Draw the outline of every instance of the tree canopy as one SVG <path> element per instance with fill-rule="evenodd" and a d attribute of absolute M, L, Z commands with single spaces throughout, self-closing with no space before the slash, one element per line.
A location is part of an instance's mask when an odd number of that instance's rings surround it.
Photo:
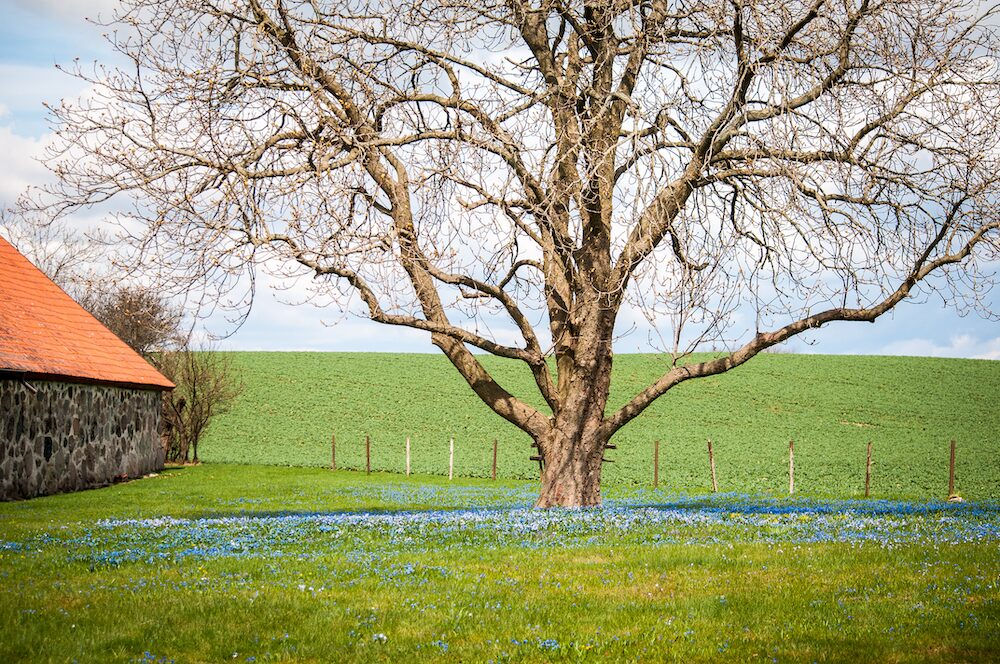
<path fill-rule="evenodd" d="M 511 1 L 129 0 L 111 38 L 129 66 L 74 71 L 93 85 L 86 97 L 54 109 L 59 138 L 49 160 L 60 184 L 35 200 L 58 212 L 132 193 L 140 204 L 122 221 L 134 241 L 133 263 L 226 292 L 260 267 L 281 274 L 312 274 L 315 288 L 345 307 L 355 298 L 374 321 L 427 331 L 484 403 L 533 437 L 545 464 L 540 505 L 597 504 L 602 452 L 613 434 L 674 386 L 686 380 L 726 372 L 770 347 L 829 322 L 873 320 L 916 292 L 940 292 L 950 303 L 975 305 L 988 289 L 1000 254 L 997 159 L 1000 87 L 994 10 L 959 0 L 859 0 L 766 2 L 753 0 L 574 0 Z M 606 412 L 616 320 L 625 306 L 644 313 L 674 361 L 661 377 L 614 412 Z M 539 410 L 495 382 L 472 349 L 525 362 L 548 409 Z M 730 349 L 713 360 L 684 364 L 685 354 L 708 341 Z"/>

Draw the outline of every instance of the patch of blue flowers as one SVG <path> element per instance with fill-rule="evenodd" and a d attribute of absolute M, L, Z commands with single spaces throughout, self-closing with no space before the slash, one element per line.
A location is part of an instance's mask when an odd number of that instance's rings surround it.
<path fill-rule="evenodd" d="M 603 545 L 686 545 L 841 543 L 890 547 L 912 543 L 953 544 L 1000 541 L 1000 506 L 993 504 L 917 503 L 881 500 L 820 501 L 807 499 L 783 500 L 731 494 L 707 497 L 667 496 L 659 492 L 637 491 L 610 497 L 603 508 L 539 511 L 528 506 L 519 490 L 491 494 L 490 504 L 453 510 L 357 511 L 324 513 L 306 512 L 251 512 L 199 518 L 105 519 L 69 539 L 43 535 L 25 543 L 0 541 L 0 549 L 11 551 L 41 550 L 51 546 L 66 547 L 69 558 L 100 565 L 115 566 L 135 562 L 181 562 L 187 559 L 241 558 L 258 559 L 311 559 L 335 553 L 366 568 L 368 559 L 390 553 L 511 547 L 545 549 Z M 392 565 L 378 567 L 386 582 L 405 577 L 415 582 L 438 572 L 434 569 Z M 448 488 L 415 487 L 422 503 Z M 398 496 L 400 503 L 415 496 Z"/>

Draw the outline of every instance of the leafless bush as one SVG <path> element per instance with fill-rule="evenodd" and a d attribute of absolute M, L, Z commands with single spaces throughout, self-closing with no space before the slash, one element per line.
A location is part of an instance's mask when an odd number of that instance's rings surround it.
<path fill-rule="evenodd" d="M 228 358 L 216 352 L 205 350 L 197 351 L 186 348 L 159 353 L 154 356 L 154 362 L 159 370 L 177 386 L 174 390 L 164 395 L 163 425 L 163 441 L 167 461 L 198 463 L 198 445 L 213 416 L 226 412 L 243 387 L 236 379 Z"/>

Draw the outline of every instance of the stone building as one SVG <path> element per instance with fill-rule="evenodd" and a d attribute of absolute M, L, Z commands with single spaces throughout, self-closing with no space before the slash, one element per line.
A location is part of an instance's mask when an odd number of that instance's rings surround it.
<path fill-rule="evenodd" d="M 174 385 L 93 317 L 0 236 L 0 499 L 11 500 L 99 486 L 128 477 L 137 477 L 162 468 L 164 455 L 159 436 L 161 393 Z"/>

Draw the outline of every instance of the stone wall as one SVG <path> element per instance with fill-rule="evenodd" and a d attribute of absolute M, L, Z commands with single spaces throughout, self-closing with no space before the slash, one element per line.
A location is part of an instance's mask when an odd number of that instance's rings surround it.
<path fill-rule="evenodd" d="M 158 432 L 160 417 L 161 395 L 159 391 L 38 380 L 22 381 L 0 376 L 0 500 L 18 499 L 101 486 L 124 477 L 137 477 L 163 468 L 164 455 Z"/>

